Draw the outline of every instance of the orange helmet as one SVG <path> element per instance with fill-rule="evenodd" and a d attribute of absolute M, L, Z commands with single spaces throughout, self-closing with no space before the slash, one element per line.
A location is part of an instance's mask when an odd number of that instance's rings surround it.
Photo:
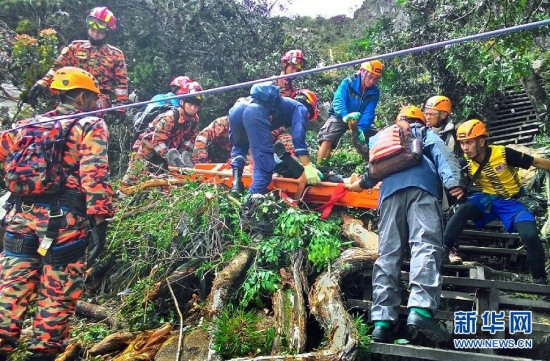
<path fill-rule="evenodd" d="M 427 100 L 425 105 L 424 108 L 434 109 L 435 110 L 440 111 L 444 111 L 451 114 L 451 110 L 452 104 L 450 100 L 450 99 L 444 96 L 433 96 Z"/>
<path fill-rule="evenodd" d="M 74 67 L 62 67 L 57 70 L 54 75 L 49 89 L 55 94 L 66 91 L 76 89 L 85 89 L 98 94 L 100 93 L 98 81 L 88 72 L 80 68 Z"/>
<path fill-rule="evenodd" d="M 281 64 L 284 70 L 288 64 L 289 64 L 293 65 L 300 70 L 302 70 L 305 66 L 305 57 L 304 53 L 300 50 L 298 49 L 294 49 L 296 50 L 291 50 L 286 52 L 281 58 Z"/>
<path fill-rule="evenodd" d="M 364 69 L 369 72 L 376 75 L 381 76 L 383 71 L 384 66 L 383 65 L 381 61 L 377 60 L 374 60 L 362 63 L 360 69 Z"/>
<path fill-rule="evenodd" d="M 472 139 L 483 136 L 488 136 L 488 132 L 486 126 L 481 120 L 477 119 L 472 119 L 463 123 L 458 127 L 457 132 L 457 141 Z"/>
<path fill-rule="evenodd" d="M 86 20 L 88 27 L 100 30 L 116 30 L 116 19 L 112 12 L 106 7 L 94 7 L 90 12 Z"/>
<path fill-rule="evenodd" d="M 409 119 L 415 120 L 419 120 L 422 124 L 426 123 L 424 114 L 422 112 L 418 107 L 410 105 L 406 105 L 408 106 L 403 106 L 400 111 L 396 118 L 395 122 L 403 120 L 409 122 Z"/>
<path fill-rule="evenodd" d="M 308 89 L 301 89 L 292 94 L 292 98 L 301 102 L 308 107 L 309 115 L 309 120 L 316 120 L 320 112 L 318 106 L 318 98 L 313 92 Z"/>

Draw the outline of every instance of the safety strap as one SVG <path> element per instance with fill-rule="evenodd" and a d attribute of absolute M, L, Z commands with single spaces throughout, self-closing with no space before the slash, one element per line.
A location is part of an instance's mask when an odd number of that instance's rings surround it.
<path fill-rule="evenodd" d="M 332 210 L 334 206 L 348 191 L 345 187 L 343 183 L 339 183 L 335 188 L 333 193 L 328 201 L 323 205 L 314 210 L 322 211 L 320 218 L 322 219 L 326 219 L 329 217 Z"/>

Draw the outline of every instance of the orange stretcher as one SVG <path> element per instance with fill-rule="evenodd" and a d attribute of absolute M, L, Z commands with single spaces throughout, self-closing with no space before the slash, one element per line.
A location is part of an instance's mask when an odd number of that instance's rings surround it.
<path fill-rule="evenodd" d="M 189 168 L 169 167 L 169 171 L 175 177 L 172 179 L 161 179 L 149 181 L 139 185 L 130 187 L 121 187 L 120 191 L 126 194 L 131 194 L 140 189 L 150 186 L 156 186 L 180 184 L 190 181 L 195 181 L 212 184 L 225 185 L 231 188 L 233 179 L 230 165 L 226 163 L 200 163 L 195 165 L 195 168 Z M 307 185 L 305 177 L 303 176 L 298 179 L 278 177 L 274 177 L 268 188 L 269 191 L 280 190 L 293 199 L 302 201 L 307 203 L 324 204 L 330 200 L 335 190 L 339 183 L 325 182 L 312 186 Z M 334 204 L 337 205 L 370 209 L 376 209 L 378 206 L 378 198 L 379 192 L 377 187 L 365 190 L 358 192 L 347 192 Z M 250 170 L 246 168 L 243 174 L 243 184 L 248 188 L 252 182 L 252 174 Z"/>

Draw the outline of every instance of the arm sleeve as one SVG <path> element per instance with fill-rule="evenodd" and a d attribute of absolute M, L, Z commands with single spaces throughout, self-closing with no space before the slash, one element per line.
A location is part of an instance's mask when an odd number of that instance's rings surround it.
<path fill-rule="evenodd" d="M 333 108 L 336 115 L 341 118 L 348 115 L 347 102 L 349 88 L 351 84 L 348 78 L 347 78 L 342 81 L 334 94 L 333 101 Z"/>
<path fill-rule="evenodd" d="M 309 155 L 308 147 L 306 141 L 306 126 L 308 114 L 307 108 L 303 104 L 298 103 L 295 107 L 292 117 L 292 138 L 295 151 L 296 156 Z"/>
<path fill-rule="evenodd" d="M 208 162 L 208 147 L 215 137 L 215 127 L 214 125 L 215 121 L 209 125 L 201 131 L 198 134 L 195 138 L 194 149 L 192 155 L 192 159 L 195 163 L 202 162 Z"/>
<path fill-rule="evenodd" d="M 374 120 L 375 116 L 375 110 L 380 97 L 380 93 L 377 88 L 376 90 L 366 101 L 367 103 L 362 113 L 357 125 L 359 129 L 361 129 L 365 131 L 369 130 Z"/>
<path fill-rule="evenodd" d="M 80 160 L 80 171 L 81 186 L 86 198 L 87 215 L 104 215 L 109 217 L 114 214 L 114 209 L 112 201 L 113 194 L 113 190 L 110 183 L 110 176 L 107 151 L 108 147 L 108 132 L 106 124 L 103 120 L 98 120 L 90 124 L 85 125 L 82 136 L 82 140 L 79 145 L 78 149 Z"/>
<path fill-rule="evenodd" d="M 427 130 L 424 139 L 423 151 L 428 153 L 429 158 L 434 164 L 444 187 L 448 189 L 459 186 L 463 187 L 465 186 L 465 182 L 458 159 L 455 155 L 445 144 L 437 134 L 430 130 Z"/>
<path fill-rule="evenodd" d="M 534 159 L 533 157 L 525 153 L 520 152 L 515 150 L 511 148 L 505 147 L 505 151 L 506 163 L 514 167 L 519 167 L 525 169 L 529 169 L 533 163 Z"/>
<path fill-rule="evenodd" d="M 164 158 L 168 150 L 168 141 L 175 121 L 179 121 L 174 118 L 174 111 L 169 111 L 159 115 L 158 120 L 153 120 L 153 126 L 152 130 L 147 130 L 154 132 L 150 138 L 150 142 L 149 146 L 160 156 Z"/>
<path fill-rule="evenodd" d="M 124 56 L 122 51 L 117 58 L 115 68 L 115 95 L 118 103 L 127 103 L 129 99 L 128 98 L 128 83 L 127 68 Z"/>

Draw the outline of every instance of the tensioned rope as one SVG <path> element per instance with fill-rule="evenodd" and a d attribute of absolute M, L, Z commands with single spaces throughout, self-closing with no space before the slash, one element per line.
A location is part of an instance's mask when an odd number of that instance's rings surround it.
<path fill-rule="evenodd" d="M 316 73 L 360 64 L 364 62 L 377 59 L 381 60 L 441 48 L 466 42 L 494 37 L 535 28 L 543 26 L 550 25 L 550 18 L 544 20 L 505 28 L 458 38 L 433 43 L 429 44 L 373 56 L 356 60 L 305 70 L 291 75 L 294 77 L 301 77 Z M 251 86 L 254 84 L 269 81 L 273 81 L 289 77 L 287 75 L 278 75 L 239 83 L 205 90 L 189 94 L 178 95 L 170 97 L 164 98 L 163 101 L 168 101 L 174 99 L 178 99 L 200 95 L 212 94 Z M 109 108 L 80 113 L 78 113 L 78 117 L 90 115 L 127 108 L 138 107 L 159 101 L 148 100 L 116 106 Z M 38 123 L 44 123 L 63 119 L 74 118 L 75 114 L 71 114 L 49 118 L 50 119 Z M 13 130 L 21 128 L 21 127 L 9 129 Z"/>

